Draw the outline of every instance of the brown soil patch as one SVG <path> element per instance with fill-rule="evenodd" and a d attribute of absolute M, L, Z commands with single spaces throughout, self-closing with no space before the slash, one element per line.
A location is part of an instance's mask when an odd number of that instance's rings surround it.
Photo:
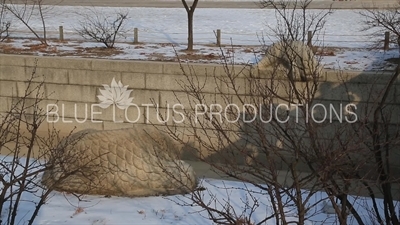
<path fill-rule="evenodd" d="M 43 53 L 45 53 L 51 55 L 58 53 L 57 47 L 55 46 L 47 46 L 42 44 L 28 45 L 23 45 L 23 48 L 18 48 L 11 45 L 9 45 L 6 43 L 1 43 L 0 46 L 0 51 L 1 53 L 10 54 L 25 54 L 32 55 L 38 52 Z"/>
<path fill-rule="evenodd" d="M 96 47 L 85 48 L 81 47 L 76 47 L 76 55 L 91 56 L 104 57 L 116 55 L 123 53 L 122 49 L 116 48 Z"/>
<path fill-rule="evenodd" d="M 245 48 L 243 51 L 243 52 L 248 53 L 256 53 L 256 51 L 252 48 Z"/>
<path fill-rule="evenodd" d="M 344 61 L 345 64 L 358 64 L 358 62 L 354 61 Z"/>
<path fill-rule="evenodd" d="M 58 52 L 56 46 L 50 46 L 43 44 L 36 44 L 32 45 L 23 45 L 23 46 L 28 48 L 31 51 L 35 51 L 43 53 L 54 54 Z"/>
<path fill-rule="evenodd" d="M 8 43 L 13 42 L 13 40 L 9 38 L 8 38 L 4 40 L 3 41 L 3 42 Z"/>
<path fill-rule="evenodd" d="M 220 56 L 216 54 L 212 53 L 207 54 L 195 53 L 191 53 L 189 54 L 179 55 L 179 58 L 183 60 L 213 60 L 220 59 Z"/>
<path fill-rule="evenodd" d="M 186 54 L 179 54 L 179 59 L 185 61 L 196 61 L 201 60 L 205 61 L 212 60 L 217 60 L 221 58 L 217 54 L 209 53 L 211 54 L 192 53 L 188 53 Z M 160 53 L 155 53 L 147 54 L 143 53 L 143 55 L 145 55 L 152 60 L 163 61 L 178 61 L 177 57 L 167 56 L 164 55 Z"/>
<path fill-rule="evenodd" d="M 168 57 L 162 54 L 158 53 L 144 54 L 146 53 L 139 53 L 142 55 L 146 55 L 149 59 L 157 61 L 177 61 L 176 58 L 177 57 Z"/>
<path fill-rule="evenodd" d="M 106 57 L 116 55 L 123 53 L 122 49 L 114 48 L 110 49 L 105 47 L 90 47 L 86 48 L 80 47 L 76 45 L 67 45 L 75 50 L 66 50 L 62 51 L 57 48 L 57 46 L 48 46 L 41 44 L 25 44 L 30 42 L 24 42 L 23 48 L 15 47 L 6 43 L 0 43 L 0 53 L 9 54 L 21 54 L 34 55 L 38 53 L 38 52 L 47 55 L 70 56 L 94 57 Z"/>
<path fill-rule="evenodd" d="M 13 46 L 5 45 L 0 45 L 0 51 L 1 53 L 10 54 L 14 53 L 19 49 L 14 48 Z"/>

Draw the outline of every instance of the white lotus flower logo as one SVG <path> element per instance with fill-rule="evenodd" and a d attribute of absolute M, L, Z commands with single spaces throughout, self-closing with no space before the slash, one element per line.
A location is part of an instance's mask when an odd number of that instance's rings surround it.
<path fill-rule="evenodd" d="M 98 105 L 102 108 L 107 108 L 111 105 L 115 104 L 118 108 L 123 110 L 128 108 L 132 103 L 133 97 L 130 98 L 130 94 L 133 90 L 127 90 L 128 86 L 129 85 L 123 86 L 123 85 L 120 80 L 117 84 L 114 77 L 111 83 L 111 86 L 103 84 L 104 89 L 100 89 L 100 91 L 101 95 L 97 95 L 97 98 L 102 102 Z"/>

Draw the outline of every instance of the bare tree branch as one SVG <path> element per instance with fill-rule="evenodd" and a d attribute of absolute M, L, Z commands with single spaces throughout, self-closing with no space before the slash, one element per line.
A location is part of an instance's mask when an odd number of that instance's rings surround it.
<path fill-rule="evenodd" d="M 77 33 L 86 39 L 87 39 L 102 43 L 108 48 L 113 48 L 116 40 L 116 36 L 123 35 L 126 31 L 123 26 L 124 21 L 128 18 L 128 12 L 120 12 L 116 13 L 115 17 L 105 15 L 101 12 L 96 11 L 95 9 L 91 9 L 89 14 L 79 15 L 83 17 L 82 18 L 79 23 L 79 28 L 76 28 Z"/>

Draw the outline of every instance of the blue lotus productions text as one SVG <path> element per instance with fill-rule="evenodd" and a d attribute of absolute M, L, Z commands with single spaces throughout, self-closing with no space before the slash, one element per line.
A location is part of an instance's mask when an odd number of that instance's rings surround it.
<path fill-rule="evenodd" d="M 157 104 L 131 104 L 122 110 L 115 107 L 115 105 L 110 106 L 111 110 L 112 118 L 105 119 L 109 114 L 105 115 L 105 109 L 98 104 L 73 105 L 73 109 L 68 108 L 64 105 L 51 104 L 47 105 L 47 122 L 52 123 L 62 122 L 63 123 L 84 123 L 88 122 L 97 123 L 101 123 L 105 120 L 117 123 L 156 123 L 163 124 L 169 122 L 178 123 L 185 123 L 188 118 L 191 118 L 193 123 L 213 122 L 214 120 L 223 123 L 251 123 L 256 121 L 264 123 L 278 122 L 279 123 L 287 123 L 292 120 L 297 123 L 304 122 L 308 122 L 323 123 L 328 122 L 353 123 L 358 120 L 356 112 L 357 106 L 351 103 L 347 104 L 321 104 L 317 103 L 312 105 L 284 104 L 259 105 L 249 104 L 244 104 L 240 106 L 236 104 L 229 104 L 225 105 L 219 104 L 199 104 L 193 105 L 189 108 L 185 108 L 183 104 L 166 104 L 161 107 Z"/>

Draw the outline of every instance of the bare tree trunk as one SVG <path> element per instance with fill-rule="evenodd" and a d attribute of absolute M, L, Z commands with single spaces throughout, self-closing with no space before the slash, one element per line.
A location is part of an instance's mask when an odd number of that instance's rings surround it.
<path fill-rule="evenodd" d="M 47 35 L 46 28 L 45 19 L 43 14 L 42 5 L 42 0 L 38 1 L 38 7 L 40 8 L 38 8 L 42 24 L 43 30 L 43 40 L 45 45 L 47 45 Z"/>
<path fill-rule="evenodd" d="M 187 49 L 188 51 L 192 51 L 193 49 L 193 17 L 194 13 L 191 11 L 189 11 L 188 14 L 188 44 Z"/>
<path fill-rule="evenodd" d="M 194 12 L 197 6 L 198 0 L 194 0 L 194 1 L 190 7 L 188 5 L 186 2 L 186 0 L 181 0 L 187 13 L 188 19 L 188 45 L 187 49 L 188 51 L 192 51 L 193 49 L 193 20 Z"/>

